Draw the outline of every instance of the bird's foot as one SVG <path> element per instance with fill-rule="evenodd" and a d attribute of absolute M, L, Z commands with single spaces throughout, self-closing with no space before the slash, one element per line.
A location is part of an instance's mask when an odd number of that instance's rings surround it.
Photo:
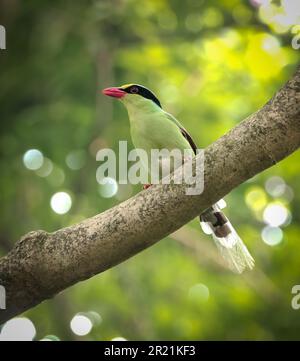
<path fill-rule="evenodd" d="M 143 186 L 143 190 L 149 189 L 148 188 L 152 185 L 150 184 L 146 184 L 144 185 Z"/>

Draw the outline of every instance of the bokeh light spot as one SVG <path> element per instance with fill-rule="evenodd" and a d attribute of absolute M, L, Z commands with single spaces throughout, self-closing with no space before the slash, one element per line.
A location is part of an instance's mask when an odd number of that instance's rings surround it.
<path fill-rule="evenodd" d="M 86 152 L 83 150 L 76 150 L 69 153 L 66 158 L 66 163 L 69 168 L 73 170 L 77 170 L 81 169 L 84 165 L 86 160 Z"/>
<path fill-rule="evenodd" d="M 55 213 L 62 214 L 63 214 L 67 213 L 70 209 L 72 205 L 72 201 L 71 197 L 68 193 L 64 192 L 57 192 L 59 193 L 55 193 L 51 198 L 50 204 L 52 209 Z"/>
<path fill-rule="evenodd" d="M 83 315 L 79 314 L 76 314 L 72 319 L 70 323 L 70 327 L 73 333 L 79 336 L 84 336 L 88 334 L 92 329 L 92 325 L 93 327 L 91 320 L 87 317 Z"/>
<path fill-rule="evenodd" d="M 57 336 L 53 335 L 47 335 L 40 340 L 41 341 L 60 341 L 60 340 Z"/>
<path fill-rule="evenodd" d="M 262 49 L 271 54 L 277 54 L 280 49 L 280 45 L 279 40 L 275 37 L 271 35 L 267 35 L 263 38 L 262 43 Z"/>
<path fill-rule="evenodd" d="M 289 217 L 289 213 L 286 207 L 280 204 L 270 203 L 265 209 L 263 213 L 263 216 L 264 222 L 270 226 L 277 227 L 283 225 L 287 221 Z"/>
<path fill-rule="evenodd" d="M 165 29 L 166 30 L 174 31 L 176 29 L 177 25 L 177 20 L 176 16 L 173 12 L 169 11 L 164 11 L 158 14 L 158 22 L 161 28 Z"/>
<path fill-rule="evenodd" d="M 118 190 L 118 185 L 115 179 L 108 177 L 101 179 L 101 181 L 99 187 L 99 192 L 102 197 L 106 198 L 110 198 L 117 194 Z"/>
<path fill-rule="evenodd" d="M 267 202 L 267 198 L 266 194 L 262 188 L 254 186 L 249 188 L 246 194 L 245 199 L 247 206 L 254 211 L 259 211 L 263 209 L 266 206 Z"/>
<path fill-rule="evenodd" d="M 36 170 L 40 168 L 43 164 L 44 157 L 43 156 L 42 152 L 36 149 L 31 149 L 27 151 L 26 151 L 23 157 L 23 162 L 26 168 L 32 170 Z"/>
<path fill-rule="evenodd" d="M 286 184 L 282 178 L 277 176 L 273 176 L 275 177 L 271 177 L 266 181 L 265 186 L 266 191 L 272 196 L 274 197 L 278 197 L 282 195 L 284 193 Z"/>
<path fill-rule="evenodd" d="M 110 340 L 112 341 L 127 341 L 127 339 L 123 337 L 119 336 L 120 337 L 115 337 Z"/>
<path fill-rule="evenodd" d="M 192 32 L 197 32 L 201 30 L 202 28 L 203 27 L 201 14 L 193 13 L 187 16 L 185 21 L 185 25 L 188 30 Z"/>
<path fill-rule="evenodd" d="M 202 16 L 202 21 L 204 26 L 209 27 L 215 27 L 220 26 L 223 24 L 224 20 L 222 13 L 216 8 L 212 7 L 208 8 L 207 9 Z"/>
<path fill-rule="evenodd" d="M 189 290 L 188 296 L 190 300 L 197 303 L 201 302 L 205 302 L 208 301 L 210 293 L 208 287 L 205 285 L 201 283 L 200 283 L 191 287 Z"/>
<path fill-rule="evenodd" d="M 265 243 L 270 246 L 274 246 L 280 243 L 282 243 L 281 242 L 283 238 L 283 234 L 282 230 L 278 227 L 275 227 L 267 226 L 263 228 L 261 235 L 264 242 Z"/>
<path fill-rule="evenodd" d="M 102 322 L 102 318 L 100 314 L 94 311 L 91 311 L 87 312 L 86 316 L 90 319 L 93 325 L 98 325 Z"/>
<path fill-rule="evenodd" d="M 50 175 L 53 170 L 53 165 L 52 161 L 47 158 L 44 158 L 43 164 L 37 171 L 36 169 L 36 174 L 41 177 L 46 177 Z"/>
<path fill-rule="evenodd" d="M 63 170 L 57 166 L 55 165 L 54 165 L 52 170 L 48 177 L 47 176 L 47 180 L 51 186 L 55 187 L 60 186 L 64 183 L 65 178 L 65 174 Z"/>
<path fill-rule="evenodd" d="M 7 341 L 32 341 L 36 334 L 35 326 L 34 325 L 30 319 L 21 317 L 19 318 L 14 318 L 5 323 L 1 331 L 0 336 L 0 340 L 2 341 L 6 340 Z"/>

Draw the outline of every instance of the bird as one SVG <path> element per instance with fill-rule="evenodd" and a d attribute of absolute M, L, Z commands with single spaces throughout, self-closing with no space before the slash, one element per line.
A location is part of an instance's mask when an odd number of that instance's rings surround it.
<path fill-rule="evenodd" d="M 117 99 L 121 101 L 127 109 L 130 125 L 130 131 L 133 144 L 136 149 L 143 149 L 149 154 L 152 149 L 166 149 L 170 150 L 174 149 L 187 150 L 193 158 L 197 152 L 197 147 L 191 136 L 182 124 L 173 116 L 169 113 L 163 110 L 161 103 L 153 92 L 146 87 L 138 84 L 127 84 L 117 87 L 110 87 L 102 90 L 103 94 Z M 251 270 L 254 266 L 254 260 L 247 248 L 239 236 L 229 220 L 222 210 L 226 205 L 225 200 L 220 200 L 200 214 L 199 218 L 201 227 L 204 233 L 212 235 L 214 241 L 225 261 L 229 269 L 236 273 L 241 273 L 246 269 Z M 148 188 L 148 184 L 143 188 Z"/>

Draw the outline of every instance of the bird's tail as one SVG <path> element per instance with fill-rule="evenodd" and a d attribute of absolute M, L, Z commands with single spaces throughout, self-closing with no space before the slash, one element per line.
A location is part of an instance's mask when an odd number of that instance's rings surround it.
<path fill-rule="evenodd" d="M 231 270 L 237 273 L 241 273 L 247 268 L 251 270 L 254 266 L 254 261 L 247 248 L 236 232 L 228 219 L 221 210 L 223 204 L 227 204 L 222 200 L 215 204 L 200 215 L 200 224 L 203 230 L 207 234 L 211 234 L 220 252 Z"/>

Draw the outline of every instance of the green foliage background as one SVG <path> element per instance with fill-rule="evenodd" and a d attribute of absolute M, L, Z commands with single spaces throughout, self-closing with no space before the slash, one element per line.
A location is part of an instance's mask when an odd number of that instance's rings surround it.
<path fill-rule="evenodd" d="M 7 29 L 7 50 L 0 51 L 1 175 L 0 255 L 4 255 L 23 234 L 35 229 L 44 229 L 50 232 L 72 224 L 110 208 L 139 191 L 140 187 L 120 188 L 115 197 L 102 197 L 95 176 L 98 165 L 94 156 L 99 149 L 109 147 L 117 150 L 118 141 L 130 139 L 127 115 L 122 105 L 103 96 L 100 91 L 104 87 L 134 82 L 146 85 L 157 94 L 164 107 L 184 124 L 200 147 L 207 146 L 265 103 L 292 74 L 299 58 L 299 51 L 292 49 L 290 29 L 282 29 L 253 2 L 230 0 L 194 1 L 168 0 L 23 1 L 1 1 L 0 22 Z M 291 308 L 291 286 L 300 283 L 300 184 L 299 180 L 300 156 L 297 153 L 239 187 L 226 197 L 228 205 L 226 212 L 256 259 L 256 270 L 241 276 L 233 274 L 224 267 L 211 239 L 201 233 L 196 220 L 182 228 L 179 232 L 113 269 L 68 289 L 54 299 L 43 303 L 25 314 L 36 326 L 38 340 L 51 333 L 63 340 L 107 340 L 120 336 L 130 340 L 195 339 L 299 339 L 300 312 Z M 282 226 L 283 240 L 272 247 L 263 242 L 261 233 L 264 226 L 263 211 L 272 202 L 277 202 L 290 212 L 290 222 Z M 73 335 L 69 322 L 76 313 L 91 311 L 98 313 L 101 318 L 86 337 Z M 24 167 L 23 156 L 28 149 L 39 149 L 54 167 L 47 177 Z M 72 208 L 64 215 L 56 214 L 49 205 L 53 193 L 66 191 L 72 196 Z M 274 198 L 265 191 L 265 182 L 272 176 L 280 176 L 290 188 L 288 197 L 283 194 Z M 71 152 L 79 169 L 70 169 L 65 162 Z M 271 5 L 278 13 L 283 11 L 282 4 L 278 1 Z"/>

